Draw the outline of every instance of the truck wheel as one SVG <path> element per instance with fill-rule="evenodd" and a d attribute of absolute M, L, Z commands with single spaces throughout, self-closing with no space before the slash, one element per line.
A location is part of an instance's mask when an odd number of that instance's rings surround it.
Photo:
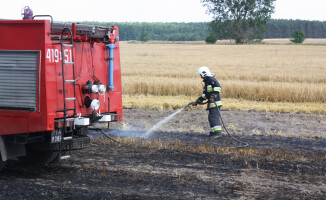
<path fill-rule="evenodd" d="M 59 156 L 59 152 L 57 151 L 45 151 L 47 152 L 42 152 L 41 159 L 43 163 L 43 164 L 48 165 L 52 163 L 53 163 L 58 160 Z"/>
<path fill-rule="evenodd" d="M 27 154 L 26 158 L 27 162 L 33 165 L 37 165 L 46 166 L 58 160 L 59 154 L 59 152 L 57 151 L 28 151 Z"/>
<path fill-rule="evenodd" d="M 6 162 L 4 161 L 2 161 L 1 152 L 0 154 L 0 171 L 2 171 L 5 166 Z"/>

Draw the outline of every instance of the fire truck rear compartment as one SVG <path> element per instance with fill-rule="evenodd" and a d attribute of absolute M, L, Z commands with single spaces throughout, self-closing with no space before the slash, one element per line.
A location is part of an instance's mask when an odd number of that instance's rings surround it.
<path fill-rule="evenodd" d="M 53 23 L 48 20 L 0 20 L 0 77 L 2 81 L 0 85 L 0 146 L 1 160 L 16 159 L 27 155 L 31 152 L 46 152 L 40 154 L 51 159 L 57 157 L 68 158 L 71 150 L 75 150 L 87 147 L 90 143 L 90 139 L 87 135 L 89 127 L 93 126 L 97 123 L 108 126 L 109 122 L 122 120 L 122 99 L 118 26 L 103 26 Z"/>

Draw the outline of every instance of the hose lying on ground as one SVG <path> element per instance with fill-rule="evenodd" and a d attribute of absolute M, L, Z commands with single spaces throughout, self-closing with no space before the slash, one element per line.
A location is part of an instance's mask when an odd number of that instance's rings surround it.
<path fill-rule="evenodd" d="M 242 145 L 229 147 L 226 148 L 243 148 L 249 146 L 249 143 L 247 143 L 238 139 L 231 135 L 226 127 L 226 126 L 223 120 L 221 115 L 219 105 L 218 107 L 216 103 L 214 104 L 216 105 L 219 115 L 220 118 L 224 128 L 231 139 L 240 143 L 244 145 Z M 191 110 L 190 105 L 194 104 L 194 102 L 191 102 L 189 103 L 185 106 L 183 107 L 189 107 Z M 207 102 L 203 102 L 199 103 L 197 101 L 197 104 L 203 105 L 208 103 L 208 100 Z"/>
<path fill-rule="evenodd" d="M 236 141 L 243 144 L 243 145 L 236 146 L 230 147 L 226 147 L 229 148 L 241 148 L 249 146 L 249 143 L 247 143 L 238 139 L 231 135 L 225 125 L 221 115 L 219 107 L 217 108 L 219 109 L 217 109 L 222 123 L 224 128 L 229 136 L 235 141 Z"/>
<path fill-rule="evenodd" d="M 102 129 L 96 128 L 88 128 L 91 130 L 100 131 L 100 133 L 101 133 L 106 137 L 114 142 L 118 144 L 120 144 L 120 142 L 107 135 Z"/>

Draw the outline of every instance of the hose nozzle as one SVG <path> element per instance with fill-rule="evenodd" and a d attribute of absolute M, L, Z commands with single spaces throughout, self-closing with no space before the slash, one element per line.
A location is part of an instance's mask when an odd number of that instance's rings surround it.
<path fill-rule="evenodd" d="M 194 102 L 195 101 L 193 101 L 189 102 L 186 106 L 185 104 L 184 108 L 188 107 L 191 111 L 193 109 L 190 107 Z"/>

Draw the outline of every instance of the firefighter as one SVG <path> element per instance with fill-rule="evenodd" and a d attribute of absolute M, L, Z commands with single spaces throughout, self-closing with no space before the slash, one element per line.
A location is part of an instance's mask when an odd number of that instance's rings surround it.
<path fill-rule="evenodd" d="M 208 118 L 210 126 L 210 130 L 209 137 L 218 137 L 222 135 L 222 130 L 220 117 L 219 110 L 222 105 L 220 94 L 221 90 L 221 87 L 218 81 L 214 78 L 215 74 L 210 72 L 209 68 L 205 66 L 198 68 L 197 75 L 200 75 L 203 80 L 204 84 L 204 87 L 202 96 L 197 99 L 193 104 L 195 107 L 198 103 L 199 104 L 203 103 L 203 101 L 207 100 L 207 110 L 209 110 Z"/>

